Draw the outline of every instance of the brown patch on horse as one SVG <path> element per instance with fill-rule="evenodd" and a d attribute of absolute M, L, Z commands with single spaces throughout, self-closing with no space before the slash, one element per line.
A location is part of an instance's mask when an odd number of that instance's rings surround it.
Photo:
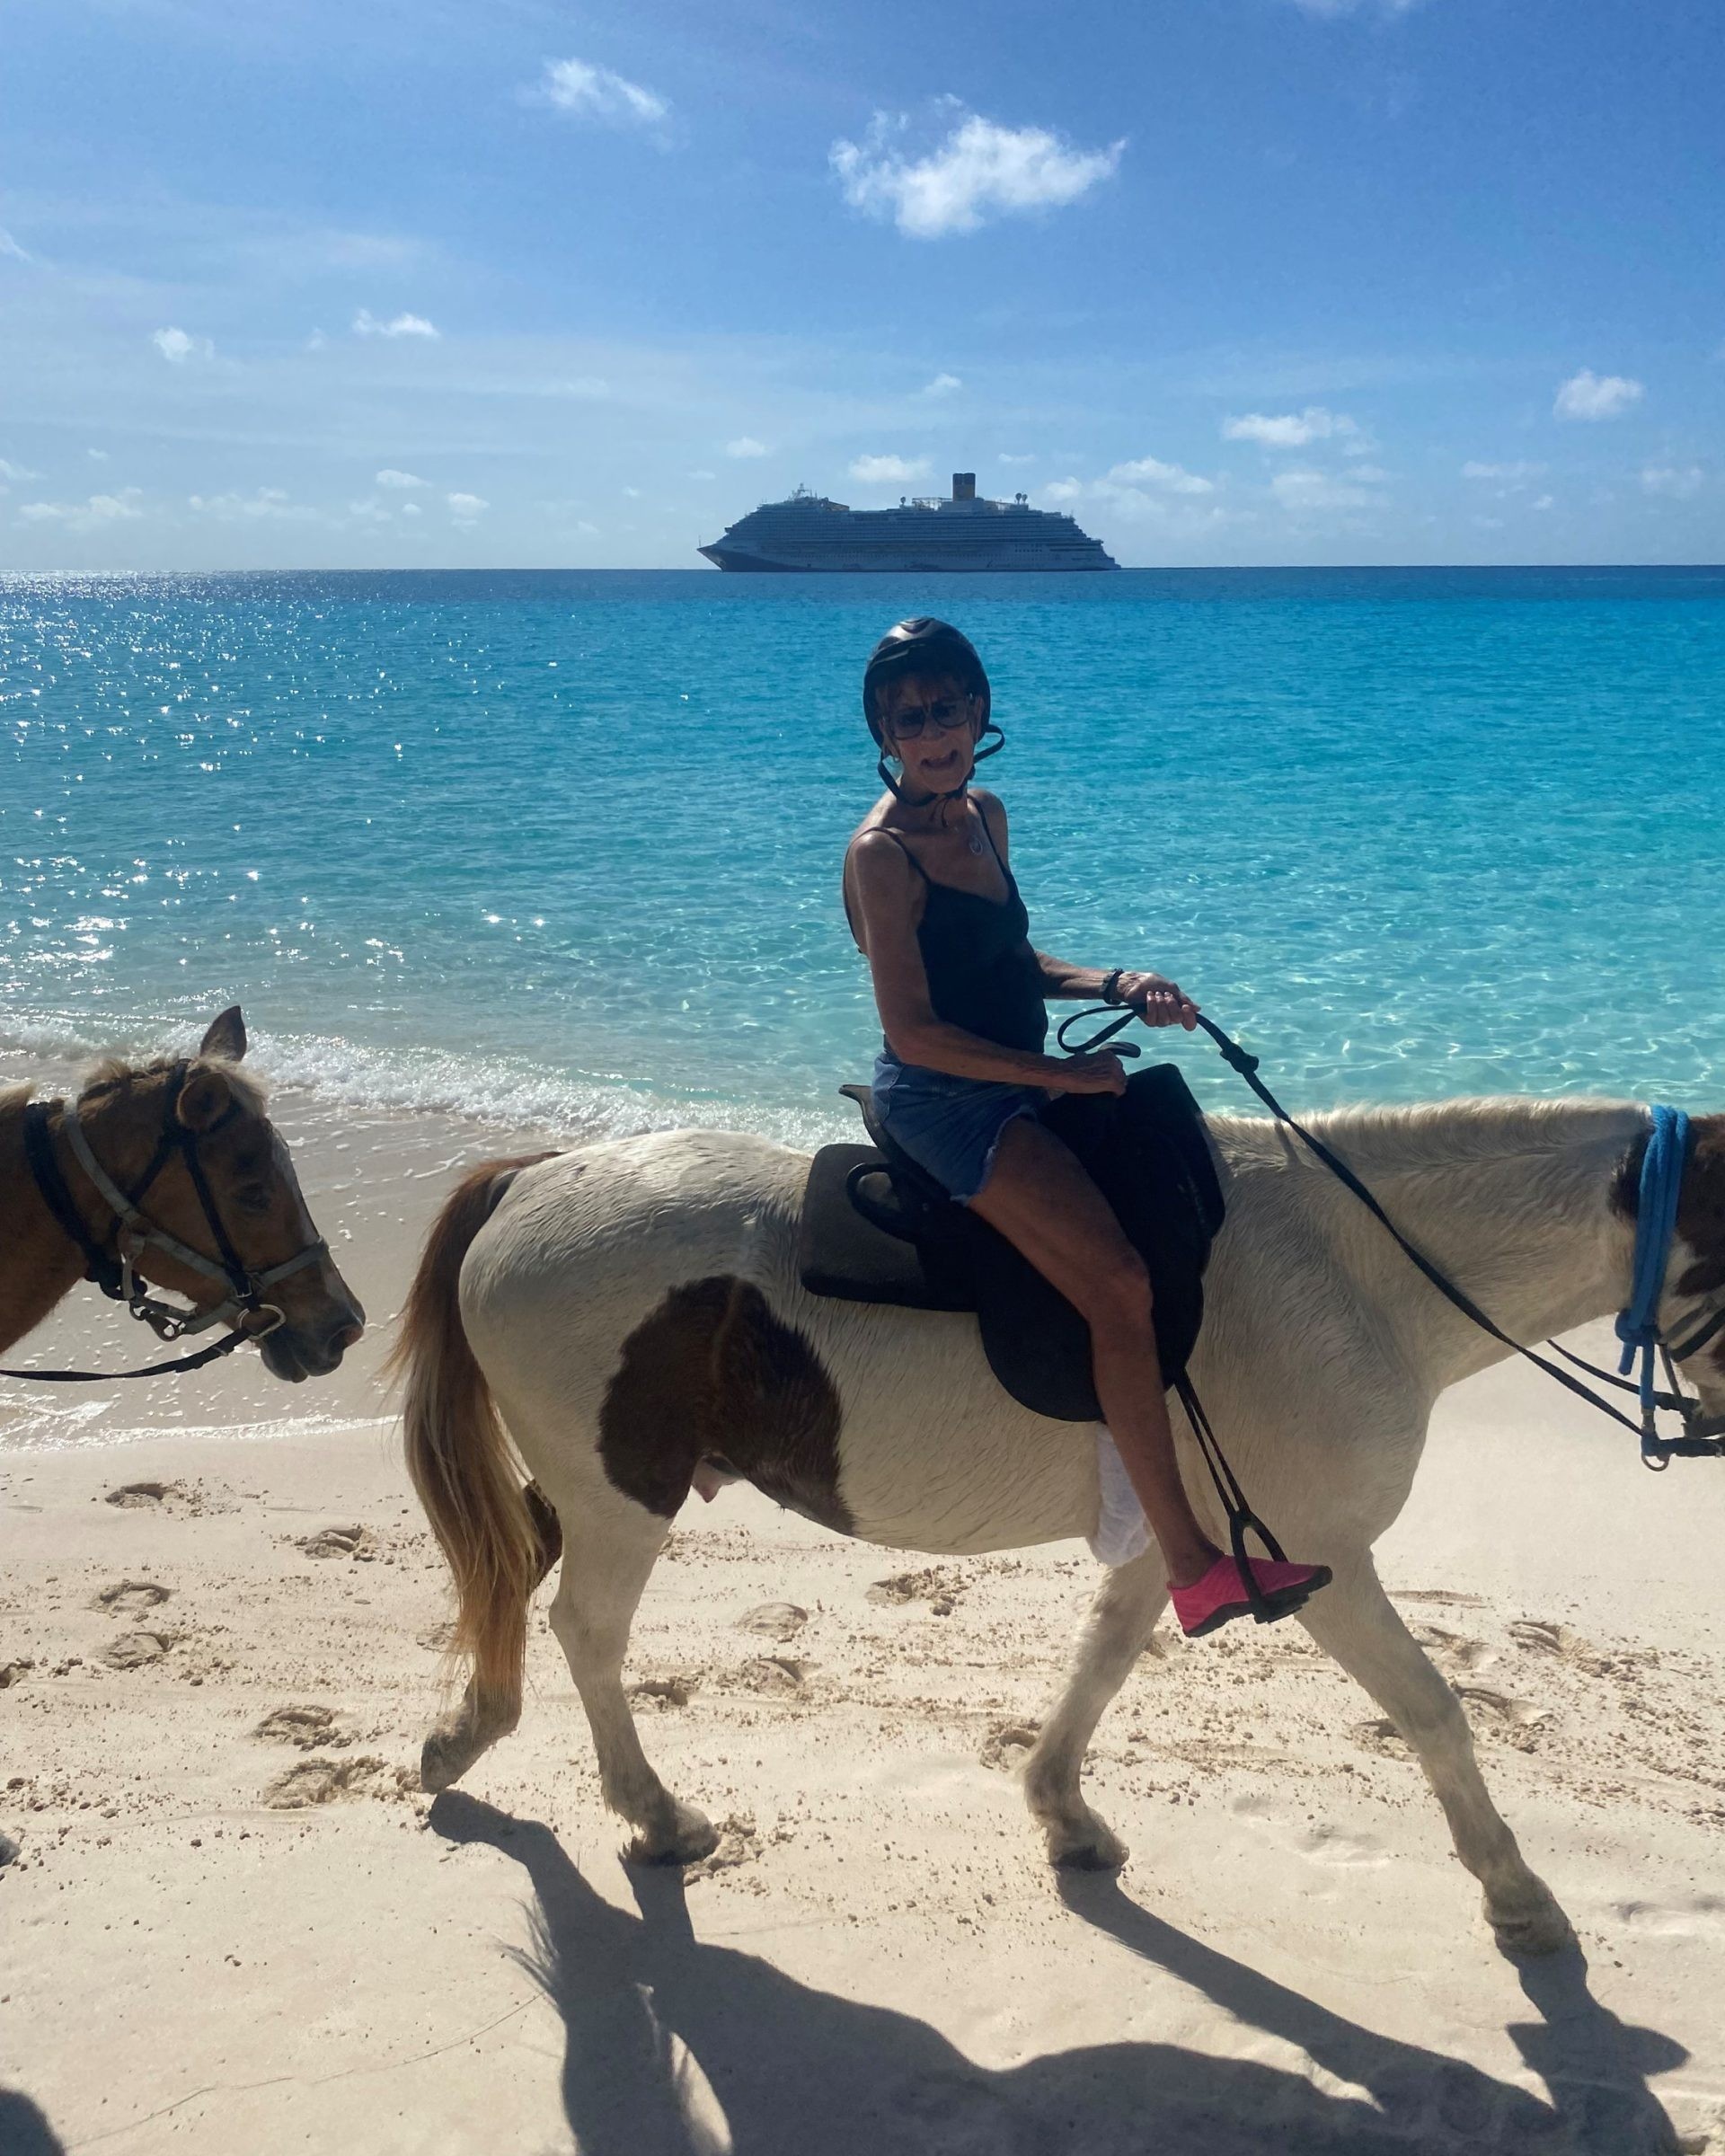
<path fill-rule="evenodd" d="M 804 1336 L 777 1319 L 756 1286 L 720 1275 L 678 1286 L 627 1339 L 600 1411 L 600 1458 L 613 1486 L 661 1516 L 673 1517 L 688 1495 L 697 1462 L 718 1457 L 777 1502 L 842 1533 L 854 1533 L 854 1522 L 838 1492 L 838 1445 L 841 1414 L 836 1389 Z"/>

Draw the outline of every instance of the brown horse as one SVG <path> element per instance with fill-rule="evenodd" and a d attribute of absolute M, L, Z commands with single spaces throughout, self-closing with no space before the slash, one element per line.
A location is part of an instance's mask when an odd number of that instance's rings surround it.
<path fill-rule="evenodd" d="M 185 1297 L 197 1313 L 257 1339 L 270 1373 L 292 1383 L 332 1371 L 364 1330 L 365 1312 L 329 1257 L 305 1204 L 286 1144 L 266 1117 L 262 1085 L 239 1067 L 247 1040 L 237 1005 L 212 1021 L 194 1057 L 133 1067 L 113 1060 L 98 1067 L 75 1099 L 33 1106 L 28 1084 L 0 1091 L 0 1353 L 35 1327 L 87 1270 L 118 1277 L 122 1266 L 152 1285 Z M 43 1173 L 32 1171 L 30 1133 L 32 1114 L 48 1159 Z M 137 1286 L 133 1298 L 139 1315 L 172 1315 Z M 43 1187 L 58 1185 L 58 1207 Z"/>

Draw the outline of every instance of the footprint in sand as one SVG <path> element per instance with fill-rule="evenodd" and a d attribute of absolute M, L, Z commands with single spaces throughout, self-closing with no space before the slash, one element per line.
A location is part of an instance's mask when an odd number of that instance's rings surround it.
<path fill-rule="evenodd" d="M 628 1696 L 634 1701 L 650 1702 L 661 1708 L 680 1708 L 687 1705 L 692 1695 L 693 1680 L 680 1675 L 641 1679 L 627 1688 Z"/>
<path fill-rule="evenodd" d="M 1488 1597 L 1464 1592 L 1438 1589 L 1421 1590 L 1400 1588 L 1391 1591 L 1391 1598 L 1395 1602 L 1430 1603 L 1456 1607 L 1488 1607 Z"/>
<path fill-rule="evenodd" d="M 295 1546 L 305 1555 L 319 1559 L 348 1558 L 358 1561 L 369 1561 L 377 1555 L 377 1543 L 370 1530 L 361 1524 L 331 1526 L 308 1536 L 295 1539 Z"/>
<path fill-rule="evenodd" d="M 928 1601 L 931 1614 L 943 1616 L 951 1614 L 965 1590 L 965 1583 L 933 1568 L 900 1575 L 873 1583 L 866 1591 L 865 1600 L 877 1605 L 901 1606 L 916 1601 Z"/>
<path fill-rule="evenodd" d="M 752 1659 L 744 1665 L 739 1673 L 742 1683 L 755 1692 L 783 1696 L 801 1696 L 806 1690 L 805 1674 L 806 1666 L 784 1656 Z"/>
<path fill-rule="evenodd" d="M 140 1481 L 119 1487 L 106 1494 L 105 1502 L 119 1507 L 144 1509 L 158 1507 L 172 1495 L 183 1495 L 182 1485 L 155 1481 Z"/>
<path fill-rule="evenodd" d="M 984 1744 L 980 1754 L 981 1763 L 1002 1772 L 1013 1772 L 1022 1764 L 1038 1738 L 1039 1726 L 1034 1723 L 1004 1722 L 995 1725 Z"/>
<path fill-rule="evenodd" d="M 1483 1686 L 1457 1683 L 1452 1688 L 1464 1702 L 1476 1706 L 1498 1721 L 1517 1730 L 1527 1730 L 1552 1719 L 1550 1710 L 1529 1701 L 1512 1697 Z"/>
<path fill-rule="evenodd" d="M 1678 1937 L 1716 1935 L 1725 1930 L 1725 1897 L 1704 1894 L 1665 1903 L 1629 1900 L 1611 1904 L 1611 1914 L 1619 1922 L 1655 1935 Z"/>
<path fill-rule="evenodd" d="M 1416 1622 L 1409 1628 L 1414 1637 L 1442 1664 L 1466 1671 L 1487 1667 L 1498 1659 L 1497 1652 L 1482 1641 L 1429 1623 Z"/>
<path fill-rule="evenodd" d="M 136 1613 L 158 1606 L 170 1597 L 172 1590 L 155 1582 L 125 1580 L 102 1588 L 93 1599 L 91 1606 L 115 1613 Z"/>
<path fill-rule="evenodd" d="M 720 1824 L 718 1843 L 710 1854 L 683 1869 L 685 1882 L 715 1876 L 754 1861 L 761 1855 L 761 1842 L 753 1819 L 733 1815 Z"/>
<path fill-rule="evenodd" d="M 255 1727 L 252 1734 L 258 1737 L 291 1744 L 303 1750 L 311 1751 L 322 1744 L 340 1747 L 353 1742 L 352 1734 L 341 1728 L 335 1711 L 319 1704 L 288 1704 L 269 1713 Z"/>
<path fill-rule="evenodd" d="M 288 1809 L 312 1808 L 346 1797 L 399 1795 L 418 1785 L 406 1769 L 394 1768 L 378 1757 L 364 1755 L 341 1761 L 314 1757 L 288 1770 L 264 1789 L 262 1802 L 270 1808 Z"/>
<path fill-rule="evenodd" d="M 1235 1798 L 1230 1807 L 1234 1814 L 1261 1828 L 1283 1848 L 1315 1863 L 1336 1868 L 1376 1868 L 1389 1863 L 1389 1852 L 1370 1835 L 1330 1824 L 1287 1817 L 1277 1810 L 1269 1799 L 1255 1794 Z"/>
<path fill-rule="evenodd" d="M 736 1620 L 736 1628 L 783 1643 L 789 1641 L 808 1621 L 809 1611 L 788 1602 L 773 1602 L 756 1606 Z"/>
<path fill-rule="evenodd" d="M 421 1630 L 416 1636 L 416 1644 L 429 1652 L 441 1653 L 447 1651 L 454 1637 L 455 1628 L 452 1621 L 446 1621 Z"/>
<path fill-rule="evenodd" d="M 1392 1720 L 1387 1718 L 1375 1718 L 1351 1725 L 1349 1733 L 1361 1747 L 1382 1758 L 1402 1762 L 1411 1761 L 1413 1754 Z"/>
<path fill-rule="evenodd" d="M 102 1659 L 112 1668 L 129 1671 L 162 1660 L 172 1644 L 172 1635 L 154 1631 L 139 1630 L 119 1635 L 102 1653 Z"/>

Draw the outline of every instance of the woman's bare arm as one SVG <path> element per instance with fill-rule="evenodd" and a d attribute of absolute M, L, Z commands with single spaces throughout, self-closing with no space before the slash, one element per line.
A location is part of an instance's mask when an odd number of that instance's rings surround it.
<path fill-rule="evenodd" d="M 963 1078 L 1070 1090 L 1096 1090 L 1088 1065 L 1115 1062 L 1112 1057 L 1074 1059 L 1004 1047 L 943 1021 L 933 1012 L 916 933 L 916 914 L 921 886 L 901 848 L 879 831 L 862 833 L 853 844 L 846 869 L 857 933 L 871 968 L 877 1006 L 887 1041 L 902 1061 Z M 1093 1082 L 1075 1086 L 1080 1077 Z"/>

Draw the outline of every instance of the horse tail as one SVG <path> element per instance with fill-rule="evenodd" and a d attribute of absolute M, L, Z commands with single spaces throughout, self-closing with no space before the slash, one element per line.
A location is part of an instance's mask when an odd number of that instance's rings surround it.
<path fill-rule="evenodd" d="M 433 1224 L 404 1308 L 400 1333 L 385 1369 L 402 1384 L 406 1460 L 413 1485 L 454 1577 L 458 1608 L 448 1652 L 453 1659 L 472 1661 L 473 1691 L 490 1699 L 519 1701 L 529 1598 L 557 1554 L 557 1515 L 535 1488 L 523 1483 L 502 1418 L 462 1323 L 458 1292 L 463 1260 L 518 1171 L 552 1155 L 544 1153 L 480 1165 L 460 1182 Z"/>

